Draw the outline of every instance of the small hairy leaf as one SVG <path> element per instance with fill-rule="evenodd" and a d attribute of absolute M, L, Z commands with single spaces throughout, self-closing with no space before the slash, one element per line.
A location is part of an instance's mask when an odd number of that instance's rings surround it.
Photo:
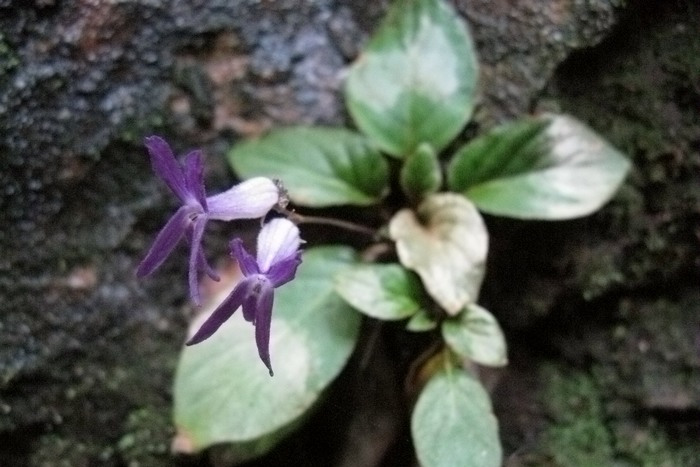
<path fill-rule="evenodd" d="M 413 332 L 420 332 L 431 331 L 437 327 L 437 322 L 434 317 L 429 314 L 425 309 L 421 309 L 411 317 L 408 321 L 406 325 L 406 330 Z"/>
<path fill-rule="evenodd" d="M 442 331 L 443 337 L 450 348 L 460 356 L 471 360 L 479 364 L 489 366 L 503 366 L 507 364 L 506 345 L 505 338 L 501 329 L 494 316 L 485 309 L 475 304 L 470 304 L 458 316 L 445 320 L 442 324 Z"/>

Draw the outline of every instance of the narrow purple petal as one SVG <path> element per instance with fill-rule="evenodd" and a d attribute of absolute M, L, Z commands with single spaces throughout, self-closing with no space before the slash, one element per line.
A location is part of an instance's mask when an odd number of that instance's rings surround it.
<path fill-rule="evenodd" d="M 205 256 L 203 247 L 198 249 L 196 270 L 203 272 L 213 280 L 218 282 L 220 281 L 220 277 L 207 261 Z M 193 243 L 194 227 L 186 230 L 187 239 L 189 244 L 192 245 Z"/>
<path fill-rule="evenodd" d="M 248 294 L 248 290 L 251 282 L 245 279 L 238 283 L 229 296 L 218 306 L 207 320 L 202 324 L 193 337 L 186 342 L 186 345 L 193 345 L 201 342 L 208 338 L 216 332 L 220 326 L 230 318 L 241 305 L 244 297 Z"/>
<path fill-rule="evenodd" d="M 209 264 L 204 254 L 203 248 L 199 249 L 197 269 L 204 272 L 210 278 L 215 281 L 220 281 L 220 276 L 216 272 Z"/>
<path fill-rule="evenodd" d="M 137 276 L 142 277 L 150 274 L 158 268 L 173 250 L 185 232 L 189 222 L 189 208 L 183 206 L 175 212 L 158 234 L 146 256 L 137 268 Z"/>
<path fill-rule="evenodd" d="M 207 220 L 205 215 L 201 215 L 194 221 L 191 240 L 191 246 L 189 262 L 189 270 L 188 277 L 191 299 L 197 306 L 201 303 L 198 280 L 198 266 L 200 255 L 203 256 L 202 239 Z"/>
<path fill-rule="evenodd" d="M 243 246 L 243 241 L 239 238 L 235 238 L 230 243 L 230 247 L 232 254 L 237 260 L 242 272 L 246 277 L 261 273 L 254 257 L 247 252 Z"/>
<path fill-rule="evenodd" d="M 252 322 L 255 326 L 257 317 L 257 311 L 261 294 L 267 290 L 273 291 L 274 287 L 272 284 L 264 275 L 258 274 L 249 278 L 252 285 L 250 286 L 248 295 L 243 299 L 242 306 L 243 313 L 245 321 Z"/>
<path fill-rule="evenodd" d="M 185 162 L 185 169 L 184 174 L 185 184 L 188 194 L 193 197 L 201 205 L 205 212 L 207 211 L 207 205 L 203 174 L 204 171 L 203 158 L 201 151 L 198 150 L 190 152 L 186 157 Z"/>
<path fill-rule="evenodd" d="M 257 263 L 259 268 L 262 273 L 267 273 L 271 266 L 292 256 L 298 251 L 301 241 L 298 227 L 292 222 L 285 218 L 275 218 L 265 224 L 258 235 L 257 244 Z"/>
<path fill-rule="evenodd" d="M 301 252 L 299 251 L 288 258 L 273 264 L 265 275 L 272 283 L 275 288 L 279 287 L 294 279 L 298 267 L 301 263 Z"/>
<path fill-rule="evenodd" d="M 269 347 L 270 335 L 271 319 L 273 304 L 273 287 L 263 287 L 258 297 L 257 309 L 255 323 L 255 335 L 259 356 L 268 369 L 270 376 L 273 376 L 273 372 L 270 359 Z"/>
<path fill-rule="evenodd" d="M 258 300 L 257 294 L 248 294 L 244 299 L 242 305 L 242 310 L 244 318 L 247 322 L 251 322 L 254 326 L 255 324 L 256 315 Z"/>
<path fill-rule="evenodd" d="M 180 200 L 184 203 L 188 197 L 185 179 L 180 166 L 167 142 L 158 136 L 145 137 L 145 144 L 150 156 L 151 161 L 154 172 L 161 178 Z"/>

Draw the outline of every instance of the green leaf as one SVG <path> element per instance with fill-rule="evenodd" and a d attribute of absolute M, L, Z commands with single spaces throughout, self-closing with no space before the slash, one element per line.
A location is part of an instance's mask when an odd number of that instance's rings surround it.
<path fill-rule="evenodd" d="M 350 204 L 355 205 L 369 205 L 377 202 L 388 193 L 388 165 L 377 149 L 370 144 L 368 140 L 360 135 L 344 129 L 333 128 L 290 127 L 273 131 L 258 139 L 247 141 L 233 147 L 228 156 L 230 163 L 238 174 L 245 178 L 261 176 L 282 180 L 292 201 L 296 204 L 313 207 L 321 207 Z"/>
<path fill-rule="evenodd" d="M 411 425 L 413 439 L 419 463 L 423 467 L 501 467 L 502 453 L 499 439 L 497 422 L 492 410 L 489 396 L 479 382 L 469 375 L 456 368 L 449 368 L 432 376 L 421 393 L 413 411 Z"/>
<path fill-rule="evenodd" d="M 368 316 L 383 320 L 399 320 L 409 317 L 421 309 L 421 304 L 423 300 L 422 287 L 418 278 L 398 264 L 369 264 L 355 266 L 340 271 L 336 276 L 336 290 L 343 299 L 359 311 Z"/>
<path fill-rule="evenodd" d="M 413 200 L 420 200 L 426 196 L 436 192 L 440 187 L 442 183 L 442 177 L 441 168 L 436 153 L 429 144 L 421 144 L 413 154 L 406 159 L 400 173 L 400 183 L 403 190 L 406 195 Z"/>
<path fill-rule="evenodd" d="M 471 360 L 479 364 L 489 366 L 505 366 L 507 363 L 506 344 L 504 335 L 498 323 L 493 315 L 485 309 L 475 304 L 471 304 L 457 316 L 442 322 L 442 335 L 449 347 L 460 356 Z"/>
<path fill-rule="evenodd" d="M 437 323 L 434 317 L 429 314 L 426 309 L 421 309 L 412 316 L 408 321 L 406 325 L 406 330 L 413 332 L 420 332 L 431 331 L 437 327 Z"/>
<path fill-rule="evenodd" d="M 238 311 L 209 340 L 183 349 L 177 371 L 174 390 L 174 418 L 180 437 L 185 436 L 192 450 L 197 451 L 214 444 L 228 442 L 240 444 L 243 456 L 255 446 L 254 453 L 261 454 L 260 445 L 271 449 L 273 442 L 252 443 L 271 434 L 280 433 L 309 409 L 332 380 L 337 376 L 352 352 L 359 331 L 360 317 L 334 291 L 332 278 L 339 271 L 355 262 L 353 249 L 342 247 L 323 247 L 306 250 L 295 280 L 276 290 L 271 333 L 270 349 L 275 376 L 271 378 L 257 355 L 253 328 Z M 225 298 L 223 294 L 216 303 Z"/>
<path fill-rule="evenodd" d="M 560 220 L 584 216 L 597 210 L 613 196 L 627 174 L 630 164 L 624 156 L 592 130 L 572 117 L 560 115 L 525 120 L 500 127 L 462 147 L 456 154 L 448 169 L 448 185 L 450 189 L 465 194 L 483 211 L 491 214 L 526 219 Z"/>
<path fill-rule="evenodd" d="M 377 142 L 384 151 L 401 158 L 412 153 L 420 143 L 427 142 L 439 151 L 458 134 L 471 115 L 474 105 L 474 92 L 478 74 L 476 55 L 465 23 L 445 0 L 407 0 L 394 3 L 379 29 L 352 67 L 346 85 L 346 98 L 348 109 L 360 130 Z"/>
<path fill-rule="evenodd" d="M 406 209 L 397 212 L 389 223 L 389 234 L 396 243 L 397 253 L 401 262 L 405 267 L 418 273 L 428 293 L 448 314 L 455 315 L 467 304 L 476 302 L 485 271 L 485 263 L 488 246 L 488 236 L 483 220 L 472 203 L 459 194 L 443 193 L 430 196 L 419 205 L 416 212 Z"/>

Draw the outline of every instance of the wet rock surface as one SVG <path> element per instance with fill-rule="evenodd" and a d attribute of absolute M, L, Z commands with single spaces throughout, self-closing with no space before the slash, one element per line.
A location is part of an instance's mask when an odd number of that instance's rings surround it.
<path fill-rule="evenodd" d="M 481 83 L 483 94 L 483 106 L 479 120 L 489 123 L 502 122 L 532 111 L 537 97 L 549 81 L 556 68 L 572 51 L 593 46 L 600 42 L 616 23 L 626 4 L 626 0 L 564 1 L 548 2 L 495 0 L 464 0 L 457 2 L 457 7 L 468 19 L 481 59 Z"/>
<path fill-rule="evenodd" d="M 698 127 L 700 93 L 697 85 L 699 25 L 690 19 L 699 13 L 697 5 L 690 3 L 646 5 L 627 14 L 615 31 L 596 48 L 571 55 L 557 70 L 538 106 L 576 114 L 633 158 L 633 172 L 615 199 L 600 212 L 589 218 L 559 224 L 526 226 L 507 222 L 492 222 L 502 242 L 501 262 L 495 259 L 489 284 L 518 283 L 519 289 L 493 288 L 489 293 L 504 312 L 499 316 L 519 338 L 508 342 L 525 343 L 525 354 L 537 355 L 539 370 L 534 371 L 526 356 L 524 365 L 531 378 L 531 394 L 543 393 L 538 403 L 541 437 L 534 442 L 529 428 L 508 430 L 515 451 L 511 465 L 540 465 L 553 459 L 556 465 L 607 465 L 624 460 L 632 465 L 695 465 L 700 454 L 698 439 L 700 399 L 700 307 L 698 289 L 700 274 L 700 177 L 700 134 Z M 511 412 L 511 417 L 532 417 L 531 404 Z M 521 266 L 511 269 L 515 257 Z"/>
<path fill-rule="evenodd" d="M 191 310 L 187 304 L 184 262 L 169 260 L 154 278 L 137 283 L 133 270 L 174 202 L 152 175 L 140 141 L 151 132 L 166 135 L 178 152 L 199 145 L 208 153 L 208 187 L 215 192 L 233 181 L 221 157 L 233 141 L 278 125 L 304 123 L 341 124 L 348 121 L 342 104 L 342 74 L 383 14 L 388 2 L 316 0 L 170 1 L 136 0 L 0 1 L 0 251 L 0 465 L 170 465 L 170 388 L 174 366 Z M 605 38 L 619 18 L 640 8 L 617 1 L 457 1 L 455 5 L 470 22 L 482 63 L 482 102 L 475 119 L 484 127 L 534 109 L 548 83 L 550 100 L 584 119 L 636 158 L 639 168 L 621 199 L 595 218 L 555 227 L 490 224 L 504 238 L 492 253 L 508 254 L 523 236 L 554 231 L 556 256 L 544 245 L 522 264 L 537 271 L 519 296 L 507 295 L 500 303 L 524 301 L 526 318 L 501 317 L 513 329 L 533 329 L 529 316 L 545 317 L 572 300 L 578 307 L 590 307 L 582 297 L 607 305 L 612 316 L 621 309 L 610 298 L 652 287 L 651 295 L 664 293 L 682 277 L 687 283 L 698 258 L 692 222 L 697 221 L 697 188 L 690 171 L 698 169 L 698 138 L 691 121 L 697 122 L 698 91 L 689 82 L 698 68 L 675 67 L 674 30 L 687 39 L 694 30 L 683 14 L 669 13 L 656 52 L 668 60 L 660 71 L 646 64 L 657 60 L 615 44 L 630 69 L 645 69 L 645 77 L 659 78 L 672 95 L 654 91 L 646 97 L 658 103 L 662 116 L 645 121 L 644 107 L 608 108 L 618 86 L 644 94 L 650 88 L 632 78 L 613 79 L 602 73 L 580 76 L 560 64 L 575 51 L 593 46 Z M 226 232 L 214 229 L 208 248 L 211 258 L 223 255 Z M 669 120 L 675 124 L 654 140 L 644 136 Z M 654 298 L 639 305 L 651 317 L 661 302 Z M 572 361 L 594 352 L 584 338 Z M 643 403 L 668 400 L 648 391 L 637 395 Z M 592 85 L 600 100 L 585 99 Z M 582 226 L 589 233 L 582 239 L 573 239 Z M 556 276 L 567 270 L 564 289 Z M 697 394 L 691 393 L 686 404 L 697 404 Z M 513 284 L 512 272 L 498 282 Z M 569 90 L 577 82 L 583 98 Z M 670 257 L 673 267 L 657 267 Z M 601 114 L 611 115 L 608 121 L 595 120 Z M 661 274 L 663 287 L 654 289 Z"/>
<path fill-rule="evenodd" d="M 1 57 L 0 94 L 2 216 L 0 280 L 0 435 L 0 465 L 44 464 L 59 460 L 66 465 L 119 464 L 157 453 L 168 466 L 170 391 L 173 370 L 189 313 L 182 284 L 184 265 L 172 260 L 151 280 L 138 283 L 133 275 L 135 266 L 164 219 L 172 201 L 153 176 L 141 145 L 142 136 L 155 132 L 170 136 L 176 150 L 211 142 L 216 151 L 219 134 L 233 140 L 239 133 L 255 133 L 275 123 L 340 121 L 336 75 L 345 61 L 327 34 L 326 20 L 332 16 L 330 2 L 219 2 L 83 1 L 75 2 L 0 2 Z M 208 178 L 216 188 L 231 182 L 229 175 L 210 157 L 214 171 Z M 148 430 L 142 426 L 149 420 L 158 421 Z"/>

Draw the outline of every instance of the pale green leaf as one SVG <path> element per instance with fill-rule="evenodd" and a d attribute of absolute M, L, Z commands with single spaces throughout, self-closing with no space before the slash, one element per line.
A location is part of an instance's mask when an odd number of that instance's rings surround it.
<path fill-rule="evenodd" d="M 388 193 L 388 164 L 376 148 L 364 137 L 345 129 L 335 128 L 290 127 L 273 131 L 258 139 L 251 140 L 235 145 L 229 153 L 228 158 L 235 171 L 244 178 L 263 176 L 281 180 L 295 204 L 313 207 L 322 207 L 340 205 L 369 205 L 377 202 Z"/>
<path fill-rule="evenodd" d="M 626 176 L 630 165 L 626 158 L 594 131 L 572 117 L 560 115 L 529 119 L 500 127 L 462 147 L 456 154 L 448 168 L 448 186 L 470 198 L 482 211 L 492 214 L 525 219 L 540 219 L 553 220 L 574 218 L 587 215 L 597 210 L 612 197 Z"/>
<path fill-rule="evenodd" d="M 336 275 L 336 290 L 343 299 L 359 311 L 368 316 L 383 320 L 399 320 L 409 317 L 421 309 L 421 303 L 424 299 L 420 281 L 413 274 L 397 264 L 366 264 L 351 267 L 343 270 Z"/>
<path fill-rule="evenodd" d="M 258 439 L 268 449 L 272 444 L 262 438 L 283 430 L 296 420 L 314 404 L 322 392 L 341 370 L 353 350 L 359 329 L 360 317 L 334 291 L 332 276 L 355 262 L 355 254 L 351 249 L 343 247 L 323 247 L 306 250 L 295 280 L 276 290 L 271 331 L 270 350 L 275 376 L 271 377 L 257 355 L 252 324 L 244 321 L 240 310 L 211 337 L 199 344 L 184 348 L 178 366 L 174 390 L 174 411 L 175 423 L 181 437 L 185 436 L 194 451 L 219 443 L 239 443 L 244 452 L 250 451 Z M 224 298 L 227 292 L 216 303 Z"/>
<path fill-rule="evenodd" d="M 395 156 L 402 157 L 408 156 L 423 142 L 430 143 L 438 152 L 457 135 L 471 115 L 474 105 L 474 92 L 478 74 L 476 55 L 465 23 L 445 0 L 405 0 L 394 3 L 380 27 L 352 67 L 346 84 L 346 99 L 348 108 L 359 129 L 376 141 L 382 149 Z"/>
<path fill-rule="evenodd" d="M 489 396 L 479 382 L 458 368 L 449 368 L 432 376 L 422 391 L 414 408 L 411 423 L 412 434 L 417 456 L 422 467 L 501 467 L 502 451 L 498 434 L 498 425 L 492 410 Z"/>
<path fill-rule="evenodd" d="M 419 205 L 416 212 L 406 209 L 397 212 L 390 222 L 389 227 L 390 236 L 396 243 L 396 248 L 401 264 L 418 273 L 428 293 L 448 314 L 455 315 L 467 304 L 476 302 L 485 271 L 485 263 L 488 246 L 488 235 L 482 218 L 472 203 L 459 194 L 443 193 L 430 196 Z"/>
<path fill-rule="evenodd" d="M 442 332 L 444 340 L 452 350 L 462 357 L 469 359 L 479 364 L 489 366 L 503 366 L 507 364 L 506 344 L 504 335 L 498 323 L 493 315 L 485 309 L 475 304 L 470 304 L 458 315 L 442 322 Z"/>

